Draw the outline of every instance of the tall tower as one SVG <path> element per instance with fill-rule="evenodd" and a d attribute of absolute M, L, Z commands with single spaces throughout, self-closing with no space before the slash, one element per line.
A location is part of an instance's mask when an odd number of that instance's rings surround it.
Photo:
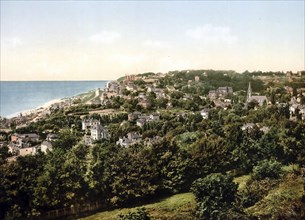
<path fill-rule="evenodd" d="M 247 93 L 247 98 L 246 102 L 249 103 L 251 100 L 252 94 L 251 83 L 249 82 Z"/>

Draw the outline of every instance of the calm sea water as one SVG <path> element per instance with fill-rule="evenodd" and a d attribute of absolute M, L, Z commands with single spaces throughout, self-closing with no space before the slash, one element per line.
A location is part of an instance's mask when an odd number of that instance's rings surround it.
<path fill-rule="evenodd" d="M 35 108 L 42 105 L 47 102 L 52 100 L 57 99 L 74 96 L 94 89 L 100 88 L 104 88 L 107 82 L 108 81 L 24 81 L 20 82 L 14 81 L 0 81 L 0 115 L 4 117 L 26 110 Z"/>

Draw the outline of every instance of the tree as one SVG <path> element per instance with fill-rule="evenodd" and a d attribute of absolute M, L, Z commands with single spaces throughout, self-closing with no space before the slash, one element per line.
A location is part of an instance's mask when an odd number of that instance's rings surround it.
<path fill-rule="evenodd" d="M 5 214 L 7 219 L 12 219 L 29 216 L 35 213 L 32 203 L 34 196 L 34 189 L 37 184 L 37 177 L 42 174 L 42 169 L 45 158 L 46 155 L 40 154 L 33 156 L 30 155 L 26 156 L 17 158 L 16 162 L 7 164 L 0 166 L 0 219 L 5 219 Z"/>
<path fill-rule="evenodd" d="M 192 185 L 191 190 L 194 194 L 196 199 L 197 205 L 197 213 L 200 219 L 223 219 L 228 217 L 226 213 L 234 207 L 234 203 L 236 199 L 238 185 L 233 182 L 233 177 L 225 175 L 219 173 L 215 173 L 209 175 L 204 178 L 197 179 Z"/>
<path fill-rule="evenodd" d="M 135 144 L 126 148 L 121 149 L 117 154 L 110 158 L 110 167 L 109 173 L 111 176 L 110 183 L 110 187 L 112 194 L 111 202 L 115 205 L 123 204 L 127 202 L 133 202 L 142 198 L 150 196 L 154 194 L 157 188 L 157 177 L 158 171 L 156 165 L 151 159 L 151 149 L 139 144 Z"/>

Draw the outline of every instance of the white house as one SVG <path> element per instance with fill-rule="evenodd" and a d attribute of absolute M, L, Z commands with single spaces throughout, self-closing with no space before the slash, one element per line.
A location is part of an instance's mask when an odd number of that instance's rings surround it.
<path fill-rule="evenodd" d="M 208 109 L 204 109 L 200 111 L 200 113 L 203 118 L 204 119 L 208 119 L 209 115 L 209 111 L 211 110 Z"/>
<path fill-rule="evenodd" d="M 118 141 L 117 140 L 116 144 L 124 147 L 128 147 L 130 145 L 138 142 L 142 140 L 142 136 L 140 134 L 133 132 L 131 132 L 127 134 L 127 138 L 125 137 L 120 137 Z"/>
<path fill-rule="evenodd" d="M 92 126 L 100 125 L 100 121 L 95 119 L 84 119 L 82 122 L 82 130 L 86 130 L 90 128 Z"/>
<path fill-rule="evenodd" d="M 108 129 L 104 127 L 99 124 L 95 124 L 97 125 L 93 125 L 90 130 L 91 132 L 91 139 L 93 140 L 108 139 L 109 137 Z"/>
<path fill-rule="evenodd" d="M 53 147 L 51 143 L 48 141 L 43 141 L 40 146 L 40 150 L 44 153 L 47 153 L 48 151 L 52 151 Z"/>
<path fill-rule="evenodd" d="M 18 154 L 19 156 L 34 155 L 36 154 L 36 147 L 29 147 L 25 148 L 22 148 L 18 150 Z"/>

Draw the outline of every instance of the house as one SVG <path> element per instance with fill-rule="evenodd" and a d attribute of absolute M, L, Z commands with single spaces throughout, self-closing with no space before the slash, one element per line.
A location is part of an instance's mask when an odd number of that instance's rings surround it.
<path fill-rule="evenodd" d="M 256 123 L 257 124 L 253 123 L 248 123 L 244 124 L 241 128 L 242 131 L 249 131 L 255 129 L 253 128 L 258 128 L 261 132 L 266 133 L 268 133 L 270 131 L 270 127 L 266 126 L 262 126 Z"/>
<path fill-rule="evenodd" d="M 210 90 L 208 95 L 209 99 L 213 100 L 218 98 L 218 95 L 216 90 Z"/>
<path fill-rule="evenodd" d="M 200 113 L 203 118 L 204 119 L 208 119 L 209 115 L 209 113 L 210 109 L 206 109 L 208 108 L 201 110 Z"/>
<path fill-rule="evenodd" d="M 220 87 L 216 90 L 210 90 L 208 96 L 211 100 L 214 100 L 218 98 L 222 97 L 222 98 L 227 96 L 233 94 L 233 88 L 231 87 L 226 86 L 224 87 Z"/>
<path fill-rule="evenodd" d="M 148 92 L 155 92 L 155 87 L 151 85 L 146 85 L 147 91 Z"/>
<path fill-rule="evenodd" d="M 253 129 L 255 125 L 254 123 L 248 123 L 244 124 L 241 128 L 242 131 L 249 130 Z"/>
<path fill-rule="evenodd" d="M 143 93 L 139 93 L 138 98 L 145 99 L 146 97 L 147 96 Z"/>
<path fill-rule="evenodd" d="M 96 119 L 84 119 L 82 122 L 82 130 L 86 130 L 90 128 L 91 126 L 100 125 L 100 121 Z"/>
<path fill-rule="evenodd" d="M 26 147 L 28 148 L 23 148 L 19 149 L 17 154 L 20 156 L 33 155 L 35 155 L 37 151 L 36 148 L 37 147 Z"/>
<path fill-rule="evenodd" d="M 8 152 L 12 154 L 13 155 L 17 155 L 19 148 L 14 145 L 12 143 L 8 145 Z"/>
<path fill-rule="evenodd" d="M 106 91 L 109 92 L 119 93 L 120 91 L 120 84 L 116 81 L 110 81 L 112 82 L 108 82 L 106 85 Z"/>
<path fill-rule="evenodd" d="M 133 143 L 132 141 L 125 137 L 121 138 L 119 138 L 119 139 L 116 143 L 116 144 L 124 147 L 128 147 L 129 145 Z"/>
<path fill-rule="evenodd" d="M 14 146 L 20 148 L 24 148 L 29 147 L 34 143 L 35 143 L 39 142 L 40 136 L 34 133 L 22 134 L 18 134 L 16 133 L 11 136 L 11 141 Z"/>
<path fill-rule="evenodd" d="M 150 101 L 147 99 L 141 99 L 138 103 L 142 108 L 146 109 L 150 107 L 151 105 Z"/>
<path fill-rule="evenodd" d="M 145 126 L 146 120 L 144 119 L 139 119 L 136 121 L 136 125 L 142 128 L 143 128 L 144 124 Z"/>
<path fill-rule="evenodd" d="M 184 94 L 183 99 L 184 100 L 192 100 L 193 99 L 192 95 L 188 94 Z"/>
<path fill-rule="evenodd" d="M 166 95 L 163 89 L 155 89 L 155 93 L 157 98 L 166 98 Z"/>
<path fill-rule="evenodd" d="M 93 142 L 90 135 L 84 135 L 83 140 L 86 146 L 87 145 L 91 145 Z"/>
<path fill-rule="evenodd" d="M 299 109 L 299 104 L 293 104 L 289 107 L 290 115 L 295 115 L 297 109 Z"/>
<path fill-rule="evenodd" d="M 130 83 L 125 86 L 126 90 L 131 91 L 137 91 L 137 88 L 134 84 Z"/>
<path fill-rule="evenodd" d="M 232 87 L 228 87 L 227 86 L 223 87 L 219 87 L 217 90 L 217 95 L 221 97 L 223 97 L 233 94 L 233 90 Z"/>
<path fill-rule="evenodd" d="M 252 97 L 248 100 L 251 100 L 248 102 L 256 102 L 260 105 L 258 106 L 263 106 L 263 104 L 268 102 L 268 100 L 266 96 L 250 96 Z"/>
<path fill-rule="evenodd" d="M 301 119 L 304 120 L 305 120 L 305 106 L 301 106 L 299 110 L 299 114 L 301 115 Z"/>
<path fill-rule="evenodd" d="M 141 112 L 135 111 L 135 112 L 128 114 L 128 120 L 131 121 L 138 119 L 138 118 L 141 114 Z"/>
<path fill-rule="evenodd" d="M 91 139 L 93 140 L 108 139 L 109 137 L 108 129 L 107 128 L 100 125 L 101 124 L 98 124 L 91 126 L 91 130 L 90 128 L 91 134 Z"/>
<path fill-rule="evenodd" d="M 229 102 L 225 102 L 218 99 L 219 100 L 214 100 L 213 102 L 215 106 L 215 108 L 221 108 L 225 110 L 226 110 L 231 107 L 231 103 Z"/>
<path fill-rule="evenodd" d="M 127 137 L 120 137 L 118 141 L 117 140 L 116 144 L 124 147 L 127 147 L 138 142 L 142 140 L 142 136 L 139 134 L 135 132 L 131 132 L 127 134 Z"/>
<path fill-rule="evenodd" d="M 131 140 L 137 140 L 141 139 L 142 135 L 138 134 L 140 133 L 134 132 L 130 132 L 127 134 L 127 138 Z"/>
<path fill-rule="evenodd" d="M 51 133 L 47 135 L 46 140 L 49 142 L 56 141 L 58 139 L 58 135 L 56 134 Z"/>
<path fill-rule="evenodd" d="M 156 121 L 160 120 L 160 115 L 157 113 L 151 113 L 153 114 L 149 114 L 151 115 L 149 116 L 151 121 Z"/>
<path fill-rule="evenodd" d="M 163 139 L 164 138 L 162 138 L 159 136 L 154 136 L 156 137 L 149 138 L 145 138 L 144 143 L 146 146 L 153 146 L 159 144 L 160 144 Z"/>
<path fill-rule="evenodd" d="M 149 115 L 139 115 L 138 118 L 137 123 L 136 121 L 137 126 L 141 127 L 142 128 L 145 124 L 147 122 L 156 121 L 160 120 L 160 115 L 157 113 L 152 113 Z"/>
<path fill-rule="evenodd" d="M 43 141 L 40 146 L 40 148 L 41 152 L 46 153 L 49 151 L 52 151 L 53 147 L 51 143 L 52 142 L 47 141 Z"/>
<path fill-rule="evenodd" d="M 34 133 L 20 134 L 15 133 L 15 135 L 14 133 L 11 137 L 11 141 L 13 142 L 17 142 L 15 141 L 21 140 L 19 139 L 26 141 L 24 140 L 31 142 L 38 142 L 40 137 L 40 136 Z"/>

